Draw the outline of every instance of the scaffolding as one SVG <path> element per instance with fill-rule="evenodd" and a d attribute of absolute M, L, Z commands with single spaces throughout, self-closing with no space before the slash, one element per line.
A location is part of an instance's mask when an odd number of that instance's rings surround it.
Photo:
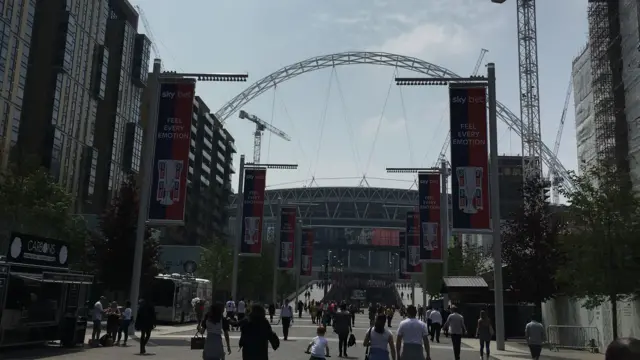
<path fill-rule="evenodd" d="M 624 87 L 622 79 L 622 56 L 619 11 L 618 1 L 598 0 L 590 0 L 588 10 L 589 34 L 589 44 L 591 60 L 593 101 L 595 129 L 595 138 L 596 156 L 598 160 L 611 162 L 628 170 L 627 155 L 627 125 L 624 111 L 625 107 L 625 100 Z"/>

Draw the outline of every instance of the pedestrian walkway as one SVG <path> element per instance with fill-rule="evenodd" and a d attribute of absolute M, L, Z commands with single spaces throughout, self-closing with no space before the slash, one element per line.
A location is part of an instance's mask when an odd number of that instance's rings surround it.
<path fill-rule="evenodd" d="M 496 344 L 493 340 L 490 345 L 491 355 L 495 360 L 518 360 L 530 358 L 530 354 L 528 348 L 525 344 L 513 342 L 509 342 L 505 343 L 505 351 L 497 351 Z M 603 360 L 604 358 L 603 354 L 596 354 L 585 351 L 562 350 L 556 351 L 551 351 L 545 348 L 540 359 L 543 360 Z M 480 346 L 478 339 L 462 339 L 462 343 L 473 349 L 479 354 Z"/>
<path fill-rule="evenodd" d="M 407 306 L 412 304 L 412 299 L 407 295 L 413 293 L 410 285 L 405 288 L 400 286 L 407 283 L 396 283 L 396 287 L 399 293 L 404 293 L 402 300 L 404 305 Z M 424 306 L 423 302 L 422 289 L 421 285 L 417 283 L 415 285 L 415 290 L 414 294 L 415 300 L 414 306 L 420 306 L 418 305 Z M 427 302 L 428 304 L 428 297 Z"/>

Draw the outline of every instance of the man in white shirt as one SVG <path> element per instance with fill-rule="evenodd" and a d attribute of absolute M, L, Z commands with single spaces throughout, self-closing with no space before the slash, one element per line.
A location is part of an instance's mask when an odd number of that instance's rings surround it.
<path fill-rule="evenodd" d="M 416 318 L 417 310 L 414 305 L 407 306 L 407 314 L 408 318 L 401 321 L 398 327 L 397 333 L 396 348 L 397 359 L 402 360 L 424 359 L 423 348 L 426 353 L 426 359 L 430 360 L 430 355 L 429 334 L 426 324 Z"/>
<path fill-rule="evenodd" d="M 460 360 L 460 356 L 461 340 L 462 336 L 466 333 L 466 328 L 463 316 L 457 312 L 457 306 L 451 306 L 451 313 L 448 317 L 444 325 L 444 328 L 448 329 L 448 333 L 450 334 L 452 342 L 455 360 Z"/>
<path fill-rule="evenodd" d="M 530 322 L 526 325 L 525 330 L 525 338 L 530 349 L 532 359 L 537 360 L 540 358 L 542 347 L 546 337 L 544 327 L 537 319 L 535 315 Z"/>
<path fill-rule="evenodd" d="M 426 311 L 425 316 L 426 321 L 429 331 L 431 331 L 431 324 L 430 315 L 433 310 L 430 306 L 429 306 Z"/>
<path fill-rule="evenodd" d="M 232 300 L 234 299 L 229 299 L 231 300 L 227 301 L 225 306 L 226 308 L 226 316 L 230 318 L 233 318 L 235 315 L 236 306 L 234 301 Z"/>
<path fill-rule="evenodd" d="M 289 304 L 289 300 L 285 300 L 281 308 L 280 312 L 280 316 L 282 324 L 283 330 L 283 338 L 285 341 L 288 339 L 289 329 L 291 325 L 293 318 L 293 312 L 292 308 Z"/>
<path fill-rule="evenodd" d="M 102 321 L 102 316 L 104 313 L 103 303 L 107 299 L 102 295 L 100 298 L 94 305 L 92 312 L 93 327 L 92 334 L 92 340 L 99 340 L 101 331 Z"/>
<path fill-rule="evenodd" d="M 243 298 L 241 298 L 237 305 L 237 320 L 240 321 L 244 319 L 245 317 L 246 310 L 246 306 L 245 302 Z"/>
<path fill-rule="evenodd" d="M 439 343 L 440 332 L 442 327 L 443 318 L 441 312 L 437 309 L 435 309 L 430 312 L 428 319 L 431 321 L 430 329 L 430 333 L 431 341 L 434 341 L 434 336 L 436 342 Z"/>

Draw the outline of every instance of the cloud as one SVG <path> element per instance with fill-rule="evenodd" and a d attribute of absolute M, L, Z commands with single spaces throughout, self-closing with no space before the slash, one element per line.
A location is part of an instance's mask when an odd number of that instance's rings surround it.
<path fill-rule="evenodd" d="M 325 13 L 316 14 L 315 16 L 317 20 L 325 23 L 329 23 L 345 25 L 358 25 L 370 22 L 372 21 L 372 13 L 365 11 L 360 11 L 350 16 L 335 16 L 331 14 Z"/>
<path fill-rule="evenodd" d="M 386 40 L 380 45 L 375 47 L 376 50 L 405 55 L 412 56 L 427 54 L 431 56 L 440 55 L 457 55 L 466 53 L 473 48 L 467 33 L 461 26 L 453 24 L 424 23 L 414 27 L 408 31 Z"/>

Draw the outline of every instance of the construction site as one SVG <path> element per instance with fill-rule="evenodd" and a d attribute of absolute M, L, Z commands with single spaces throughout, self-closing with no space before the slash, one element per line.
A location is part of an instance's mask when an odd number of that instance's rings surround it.
<path fill-rule="evenodd" d="M 640 189 L 640 134 L 638 121 L 640 117 L 640 72 L 639 51 L 640 38 L 638 12 L 640 8 L 636 0 L 588 1 L 588 42 L 572 63 L 572 80 L 574 96 L 577 155 L 581 170 L 603 161 L 611 162 L 628 174 L 629 180 L 635 189 Z M 607 345 L 612 339 L 612 328 L 611 305 L 607 303 L 592 309 L 586 309 L 582 301 L 559 297 L 546 303 L 543 307 L 544 318 L 550 323 L 562 326 L 562 342 L 578 347 L 594 338 Z M 621 335 L 631 336 L 640 332 L 640 325 L 636 320 L 640 314 L 640 306 L 633 302 L 618 302 L 618 327 Z"/>

